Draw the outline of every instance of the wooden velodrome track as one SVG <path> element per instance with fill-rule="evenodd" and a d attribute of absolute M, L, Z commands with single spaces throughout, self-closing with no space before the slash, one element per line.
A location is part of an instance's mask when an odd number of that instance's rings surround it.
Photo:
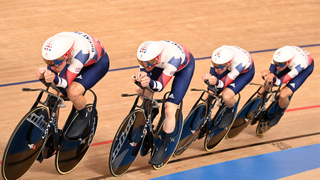
<path fill-rule="evenodd" d="M 21 87 L 41 88 L 42 84 L 35 81 L 34 68 L 45 66 L 41 58 L 41 46 L 47 38 L 59 32 L 76 30 L 88 33 L 99 39 L 103 44 L 110 58 L 110 71 L 93 89 L 98 95 L 99 126 L 93 144 L 84 159 L 74 171 L 66 175 L 59 175 L 56 171 L 54 165 L 54 158 L 46 160 L 42 163 L 35 163 L 22 179 L 113 179 L 108 169 L 108 159 L 111 142 L 118 127 L 130 109 L 134 98 L 122 98 L 120 93 L 129 93 L 133 92 L 134 85 L 130 79 L 131 75 L 138 71 L 136 57 L 136 50 L 143 41 L 169 39 L 185 45 L 193 54 L 197 60 L 195 72 L 190 87 L 204 88 L 205 86 L 200 77 L 202 73 L 209 72 L 210 57 L 214 49 L 222 45 L 236 45 L 250 51 L 255 62 L 256 72 L 253 82 L 262 83 L 260 76 L 261 71 L 269 68 L 274 49 L 287 45 L 295 45 L 302 46 L 314 56 L 316 66 L 312 74 L 298 91 L 294 95 L 288 110 L 278 125 L 261 137 L 255 136 L 255 126 L 250 126 L 236 138 L 231 140 L 224 140 L 209 156 L 203 148 L 203 139 L 195 142 L 184 154 L 177 158 L 172 158 L 172 162 L 161 170 L 154 170 L 148 163 L 148 157 L 138 157 L 134 164 L 126 174 L 115 179 L 143 179 L 152 178 L 198 167 L 281 150 L 281 149 L 298 147 L 320 143 L 320 125 L 319 120 L 320 98 L 319 92 L 320 86 L 320 70 L 318 64 L 320 57 L 320 0 L 290 0 L 276 1 L 248 0 L 244 1 L 230 0 L 221 1 L 203 0 L 150 1 L 146 0 L 135 1 L 127 0 L 94 0 L 90 1 L 78 0 L 61 1 L 19 0 L 7 1 L 1 0 L 0 5 L 0 103 L 1 122 L 0 127 L 0 156 L 2 157 L 6 144 L 16 125 L 32 105 L 37 95 L 33 92 L 22 92 Z M 194 103 L 199 96 L 199 92 L 188 91 L 185 97 L 183 113 L 185 117 Z M 289 177 L 285 179 L 315 179 L 320 177 L 320 168 Z M 241 93 L 242 97 L 239 109 L 257 88 L 248 85 Z M 71 105 L 66 109 L 62 111 L 59 125 L 61 127 Z M 164 91 L 171 89 L 169 84 Z M 163 93 L 159 93 L 156 97 L 161 97 Z"/>

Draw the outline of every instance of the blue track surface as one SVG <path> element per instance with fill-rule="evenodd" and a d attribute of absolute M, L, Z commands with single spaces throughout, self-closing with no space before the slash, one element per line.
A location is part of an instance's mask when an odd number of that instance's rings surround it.
<path fill-rule="evenodd" d="M 153 180 L 203 180 L 207 179 L 224 180 L 230 179 L 231 180 L 258 180 L 272 180 L 282 178 L 310 170 L 315 169 L 320 167 L 320 144 L 306 146 L 279 151 L 271 153 L 254 156 L 230 161 L 225 162 L 202 167 L 190 170 L 155 178 Z"/>

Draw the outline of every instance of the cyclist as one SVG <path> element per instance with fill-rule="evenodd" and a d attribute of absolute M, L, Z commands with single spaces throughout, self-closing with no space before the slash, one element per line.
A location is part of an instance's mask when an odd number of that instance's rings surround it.
<path fill-rule="evenodd" d="M 166 118 L 163 127 L 164 132 L 162 144 L 159 149 L 155 151 L 154 155 L 150 158 L 150 163 L 154 165 L 158 165 L 162 163 L 165 157 L 166 148 L 169 143 L 175 128 L 175 114 L 178 106 L 184 97 L 186 93 L 192 78 L 195 66 L 194 57 L 186 47 L 170 40 L 164 40 L 162 41 L 147 41 L 142 43 L 137 50 L 137 58 L 140 65 L 140 72 L 135 73 L 136 80 L 141 82 L 142 86 L 145 87 L 150 86 L 151 89 L 159 92 L 164 89 L 173 76 L 175 77 L 173 81 L 170 94 L 165 105 L 165 114 Z M 142 89 L 136 86 L 137 93 L 142 93 Z M 151 95 L 150 91 L 145 91 L 145 95 L 147 96 Z"/>
<path fill-rule="evenodd" d="M 68 96 L 70 100 L 78 111 L 79 115 L 70 131 L 68 132 L 67 137 L 72 138 L 78 137 L 84 130 L 90 118 L 87 118 L 86 106 L 87 102 L 84 96 L 83 97 L 84 92 L 92 87 L 101 79 L 105 76 L 109 69 L 109 60 L 108 56 L 99 40 L 88 34 L 78 31 L 72 32 L 62 32 L 47 39 L 44 43 L 42 49 L 42 57 L 46 64 L 48 65 L 47 68 L 39 68 L 35 70 L 35 74 L 38 79 L 42 79 L 44 78 L 47 83 L 54 83 L 58 88 L 62 89 L 61 93 L 65 96 Z"/>
<path fill-rule="evenodd" d="M 281 85 L 286 83 L 286 86 L 280 90 L 279 99 L 279 110 L 275 114 L 273 118 L 269 121 L 268 125 L 272 127 L 278 123 L 280 119 L 283 115 L 286 109 L 289 104 L 289 98 L 304 82 L 313 71 L 314 67 L 314 61 L 312 55 L 304 49 L 296 46 L 285 46 L 276 50 L 273 56 L 273 59 L 270 66 L 269 70 L 265 70 L 261 72 L 262 77 L 268 82 L 273 84 L 277 86 L 281 86 Z"/>
<path fill-rule="evenodd" d="M 240 92 L 246 85 L 250 83 L 254 76 L 255 70 L 254 63 L 250 53 L 240 47 L 223 45 L 215 50 L 212 55 L 211 61 L 211 65 L 210 74 L 202 74 L 202 80 L 208 80 L 211 85 L 215 85 L 219 90 L 218 94 L 222 93 L 223 100 L 227 107 L 220 122 L 218 126 L 220 128 L 225 128 L 231 124 L 234 110 L 235 100 L 234 96 Z"/>

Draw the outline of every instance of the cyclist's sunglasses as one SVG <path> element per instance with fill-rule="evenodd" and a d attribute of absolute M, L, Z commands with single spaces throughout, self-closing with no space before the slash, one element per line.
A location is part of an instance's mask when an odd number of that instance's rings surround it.
<path fill-rule="evenodd" d="M 288 62 L 276 62 L 274 59 L 273 61 L 274 65 L 281 68 L 287 65 Z"/>
<path fill-rule="evenodd" d="M 153 59 L 149 61 L 141 61 L 138 59 L 137 59 L 140 65 L 145 68 L 149 68 L 154 66 L 156 62 L 156 58 Z"/>
<path fill-rule="evenodd" d="M 50 66 L 59 66 L 64 62 L 65 58 L 66 57 L 62 56 L 54 60 L 47 60 L 43 58 L 43 59 L 47 65 L 48 64 Z"/>
<path fill-rule="evenodd" d="M 227 68 L 228 64 L 228 62 L 223 64 L 217 64 L 211 61 L 212 62 L 212 66 L 217 69 L 222 70 L 226 68 Z"/>

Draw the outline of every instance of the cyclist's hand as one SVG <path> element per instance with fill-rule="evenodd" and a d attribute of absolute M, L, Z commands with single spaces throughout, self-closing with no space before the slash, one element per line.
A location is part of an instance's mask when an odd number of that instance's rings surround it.
<path fill-rule="evenodd" d="M 44 72 L 48 69 L 44 68 L 39 68 L 35 70 L 35 76 L 39 79 L 43 79 L 44 77 Z"/>
<path fill-rule="evenodd" d="M 139 81 L 141 83 L 142 87 L 146 87 L 149 86 L 150 80 L 150 79 L 147 74 L 146 72 L 137 72 L 135 75 L 137 81 Z"/>
<path fill-rule="evenodd" d="M 270 73 L 270 71 L 269 70 L 265 70 L 261 72 L 261 75 L 265 80 L 266 78 Z"/>
<path fill-rule="evenodd" d="M 46 72 L 45 70 L 44 77 L 46 82 L 48 83 L 52 83 L 55 78 L 56 74 L 55 76 L 55 73 L 51 72 L 53 71 L 48 70 Z"/>
<path fill-rule="evenodd" d="M 211 86 L 212 85 L 216 85 L 218 79 L 214 76 L 213 76 L 210 74 L 203 74 L 202 77 L 203 82 L 204 81 L 208 80 Z"/>
<path fill-rule="evenodd" d="M 218 80 L 215 76 L 213 76 L 210 74 L 203 74 L 202 77 L 203 82 L 204 81 L 208 80 L 211 86 L 212 85 L 216 85 L 216 84 Z"/>
<path fill-rule="evenodd" d="M 275 76 L 273 73 L 268 74 L 265 78 L 265 81 L 269 83 L 272 83 Z"/>
<path fill-rule="evenodd" d="M 211 76 L 211 74 L 203 74 L 201 78 L 202 78 L 203 82 L 204 81 L 208 80 Z"/>

